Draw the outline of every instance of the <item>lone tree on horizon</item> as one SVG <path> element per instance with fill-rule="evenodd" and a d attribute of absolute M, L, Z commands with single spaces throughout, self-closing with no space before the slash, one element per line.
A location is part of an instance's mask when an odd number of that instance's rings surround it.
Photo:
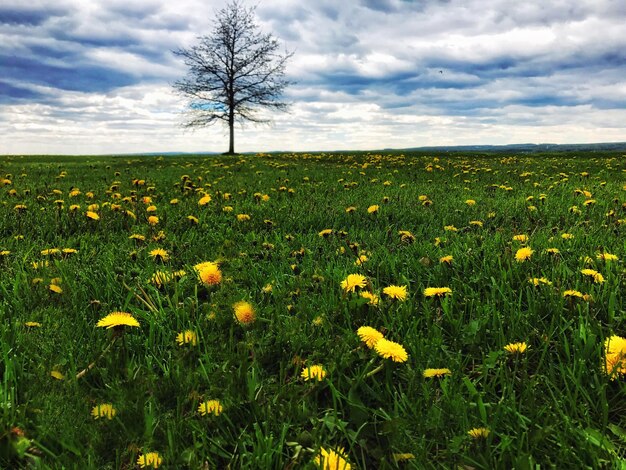
<path fill-rule="evenodd" d="M 263 123 L 270 121 L 258 114 L 259 108 L 286 111 L 287 103 L 281 101 L 282 92 L 289 83 L 284 77 L 286 63 L 293 53 L 278 54 L 279 42 L 272 34 L 261 32 L 255 20 L 254 8 L 247 8 L 238 0 L 233 0 L 216 14 L 214 30 L 211 35 L 198 37 L 199 43 L 187 49 L 179 49 L 173 53 L 183 58 L 189 69 L 186 78 L 175 82 L 173 86 L 178 93 L 188 99 L 187 119 L 182 125 L 187 128 L 210 126 L 219 121 L 228 125 L 230 134 L 228 154 L 234 154 L 234 124 L 248 122 Z"/>

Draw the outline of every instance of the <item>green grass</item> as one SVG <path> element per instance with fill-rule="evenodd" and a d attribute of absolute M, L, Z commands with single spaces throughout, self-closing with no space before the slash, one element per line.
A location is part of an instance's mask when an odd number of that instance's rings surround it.
<path fill-rule="evenodd" d="M 219 157 L 1 157 L 0 166 L 0 242 L 0 334 L 0 464 L 8 468 L 135 468 L 139 455 L 155 450 L 163 460 L 161 468 L 312 468 L 320 449 L 342 449 L 353 468 L 621 468 L 626 466 L 626 390 L 623 379 L 608 377 L 604 370 L 604 342 L 610 335 L 626 335 L 625 277 L 626 225 L 625 155 L 608 153 L 546 154 L 536 156 L 374 153 Z M 380 357 L 358 340 L 357 328 L 371 325 L 405 348 L 409 359 L 401 364 Z M 98 320 L 113 311 L 131 312 L 141 327 L 128 329 L 103 356 L 114 332 L 96 327 Z M 355 272 L 365 276 L 381 302 L 373 307 L 357 294 L 342 292 L 341 281 Z M 224 278 L 218 286 L 200 284 L 192 266 L 202 261 L 218 261 Z M 256 308 L 257 321 L 244 327 L 235 320 L 232 305 L 244 299 Z M 321 382 L 302 380 L 304 366 L 322 364 L 328 375 Z M 200 416 L 198 404 L 213 398 L 224 406 L 220 416 Z M 405 285 L 408 295 L 404 302 L 387 299 L 381 289 L 390 285 Z M 517 262 L 514 255 L 524 244 L 512 238 L 525 233 L 533 253 L 529 261 Z M 160 287 L 150 281 L 157 270 L 187 274 Z M 91 409 L 101 403 L 114 404 L 114 419 L 93 419 Z M 426 287 L 450 287 L 453 295 L 440 300 L 423 297 Z M 175 336 L 188 329 L 197 333 L 198 345 L 178 346 Z M 160 223 L 150 227 L 143 197 L 151 197 Z M 425 368 L 450 368 L 451 374 L 443 378 L 423 378 Z M 524 354 L 507 354 L 504 345 L 526 341 L 528 348 Z M 171 259 L 158 263 L 148 254 L 155 247 L 167 250 Z M 486 439 L 472 439 L 467 431 L 478 426 L 490 429 Z M 600 272 L 606 282 L 599 283 L 579 272 L 586 267 Z M 40 254 L 51 247 L 77 249 L 66 256 Z M 90 204 L 99 204 L 97 222 L 84 216 Z M 591 298 L 567 299 L 562 293 L 572 288 Z M 532 286 L 529 278 L 546 277 L 553 284 Z M 602 251 L 620 258 L 606 263 L 596 257 Z M 411 231 L 414 243 L 402 242 L 399 230 Z M 397 453 L 411 453 L 415 458 L 396 463 Z M 213 198 L 205 207 L 197 204 L 204 192 Z M 53 278 L 63 290 L 59 295 L 48 288 Z M 76 376 L 95 360 L 95 366 L 77 380 Z M 129 239 L 131 233 L 146 236 L 143 242 Z M 450 265 L 438 261 L 447 254 L 454 257 Z M 236 214 L 249 214 L 250 221 L 237 221 Z M 318 235 L 323 229 L 334 229 L 328 238 Z M 50 376 L 51 370 L 64 374 L 61 381 Z M 368 214 L 370 205 L 379 205 L 378 213 Z M 368 261 L 354 264 L 362 253 Z"/>

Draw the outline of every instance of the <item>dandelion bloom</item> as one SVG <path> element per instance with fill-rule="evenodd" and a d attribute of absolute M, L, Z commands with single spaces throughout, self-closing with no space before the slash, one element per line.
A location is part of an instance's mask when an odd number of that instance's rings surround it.
<path fill-rule="evenodd" d="M 567 290 L 563 292 L 563 297 L 568 298 L 575 298 L 573 297 L 580 298 L 584 298 L 584 296 L 581 292 L 574 290 Z"/>
<path fill-rule="evenodd" d="M 90 414 L 95 418 L 93 419 L 106 418 L 110 420 L 116 415 L 116 410 L 111 403 L 105 403 L 94 406 Z"/>
<path fill-rule="evenodd" d="M 159 222 L 159 217 L 157 216 L 150 216 L 149 215 L 148 220 L 149 225 L 154 226 L 158 224 Z"/>
<path fill-rule="evenodd" d="M 24 323 L 24 325 L 31 328 L 34 327 L 41 327 L 42 325 L 40 322 L 28 321 Z"/>
<path fill-rule="evenodd" d="M 163 249 L 158 248 L 150 251 L 149 254 L 152 257 L 156 260 L 161 261 L 165 261 L 169 260 L 169 255 L 167 251 Z"/>
<path fill-rule="evenodd" d="M 429 287 L 424 290 L 424 296 L 427 297 L 441 297 L 446 296 L 452 294 L 452 290 L 448 287 Z"/>
<path fill-rule="evenodd" d="M 415 241 L 415 237 L 410 231 L 402 230 L 401 230 L 397 232 L 400 236 L 401 241 L 405 243 L 412 243 Z"/>
<path fill-rule="evenodd" d="M 473 428 L 469 430 L 467 434 L 474 439 L 478 439 L 485 438 L 490 434 L 490 430 L 487 428 L 483 427 L 479 427 L 477 428 Z"/>
<path fill-rule="evenodd" d="M 379 205 L 372 205 L 368 207 L 367 212 L 371 214 L 373 213 L 377 213 L 379 209 Z"/>
<path fill-rule="evenodd" d="M 125 312 L 112 312 L 98 321 L 97 326 L 100 327 L 104 327 L 108 329 L 113 327 L 128 326 L 139 327 L 140 325 L 138 321 L 129 313 Z"/>
<path fill-rule="evenodd" d="M 471 222 L 470 220 L 470 225 L 481 227 L 483 227 L 483 222 L 479 220 L 472 220 Z"/>
<path fill-rule="evenodd" d="M 356 209 L 356 207 L 354 206 L 350 206 L 345 209 L 346 214 L 347 213 L 353 213 Z"/>
<path fill-rule="evenodd" d="M 354 292 L 358 288 L 362 288 L 366 286 L 367 282 L 366 277 L 360 274 L 349 274 L 346 279 L 341 282 L 341 286 L 345 292 Z"/>
<path fill-rule="evenodd" d="M 592 269 L 583 269 L 582 268 L 581 273 L 586 276 L 592 277 L 596 283 L 601 283 L 605 282 L 605 280 L 601 273 L 598 272 Z"/>
<path fill-rule="evenodd" d="M 617 335 L 613 335 L 605 340 L 604 348 L 605 350 L 605 372 L 614 379 L 618 374 L 621 375 L 626 373 L 626 339 Z"/>
<path fill-rule="evenodd" d="M 382 357 L 391 359 L 395 362 L 404 362 L 408 360 L 408 355 L 406 351 L 403 346 L 398 343 L 388 340 L 384 338 L 380 338 L 374 346 L 375 351 Z"/>
<path fill-rule="evenodd" d="M 351 465 L 344 456 L 344 449 L 342 448 L 337 449 L 337 450 L 320 448 L 320 451 L 314 459 L 316 465 L 322 470 L 350 470 L 352 469 Z"/>
<path fill-rule="evenodd" d="M 471 199 L 469 199 L 465 201 L 465 205 L 466 204 L 469 206 L 474 206 L 476 203 L 476 201 Z"/>
<path fill-rule="evenodd" d="M 245 325 L 250 324 L 255 321 L 256 315 L 253 306 L 249 303 L 245 301 L 241 301 L 233 304 L 234 313 L 236 318 L 239 323 Z"/>
<path fill-rule="evenodd" d="M 250 215 L 246 214 L 237 214 L 237 220 L 241 222 L 245 221 L 249 221 L 250 219 Z"/>
<path fill-rule="evenodd" d="M 527 348 L 527 344 L 524 342 L 519 342 L 517 343 L 511 343 L 506 345 L 503 349 L 509 353 L 512 354 L 521 354 L 526 352 Z"/>
<path fill-rule="evenodd" d="M 423 375 L 424 378 L 438 378 L 443 377 L 447 375 L 451 375 L 452 373 L 450 369 L 446 368 L 428 368 L 424 370 Z"/>
<path fill-rule="evenodd" d="M 197 345 L 197 335 L 194 331 L 190 330 L 186 330 L 178 333 L 176 339 L 177 343 L 181 346 L 188 344 L 195 346 Z"/>
<path fill-rule="evenodd" d="M 204 206 L 208 204 L 212 199 L 210 195 L 205 195 L 198 201 L 198 205 L 200 206 Z"/>
<path fill-rule="evenodd" d="M 325 238 L 332 234 L 333 230 L 331 229 L 325 229 L 321 231 L 317 234 L 321 237 L 323 237 Z"/>
<path fill-rule="evenodd" d="M 453 256 L 451 255 L 448 255 L 441 257 L 439 260 L 440 263 L 452 264 L 453 258 Z"/>
<path fill-rule="evenodd" d="M 99 220 L 100 218 L 98 214 L 92 211 L 87 211 L 85 214 L 87 218 L 91 219 L 92 220 Z"/>
<path fill-rule="evenodd" d="M 50 284 L 48 287 L 48 289 L 52 292 L 59 294 L 61 294 L 63 293 L 63 289 L 59 286 L 55 284 Z"/>
<path fill-rule="evenodd" d="M 519 262 L 523 262 L 529 259 L 533 253 L 532 249 L 528 247 L 523 247 L 525 248 L 520 248 L 516 253 L 515 255 L 515 259 Z"/>
<path fill-rule="evenodd" d="M 528 241 L 528 236 L 524 234 L 519 234 L 521 235 L 517 235 L 513 236 L 513 240 L 516 241 L 518 241 L 524 243 Z"/>
<path fill-rule="evenodd" d="M 50 372 L 50 376 L 57 380 L 64 380 L 65 376 L 64 374 L 57 370 L 53 370 Z"/>
<path fill-rule="evenodd" d="M 549 248 L 545 249 L 545 252 L 549 254 L 556 255 L 560 254 L 560 250 L 557 248 Z"/>
<path fill-rule="evenodd" d="M 194 266 L 198 274 L 200 281 L 204 284 L 209 286 L 219 284 L 222 280 L 222 274 L 217 263 L 211 262 L 206 262 L 200 263 Z"/>
<path fill-rule="evenodd" d="M 194 224 L 198 224 L 199 223 L 199 219 L 196 217 L 192 215 L 188 215 L 187 218 L 188 221 Z"/>
<path fill-rule="evenodd" d="M 379 303 L 379 298 L 376 294 L 366 291 L 362 291 L 359 295 L 363 298 L 368 299 L 368 304 L 374 306 L 378 305 Z"/>
<path fill-rule="evenodd" d="M 308 367 L 305 367 L 301 373 L 301 376 L 305 381 L 312 380 L 322 381 L 326 376 L 328 374 L 322 365 L 312 365 Z"/>
<path fill-rule="evenodd" d="M 399 462 L 411 460 L 415 459 L 415 455 L 411 453 L 395 453 L 392 455 L 395 462 Z"/>
<path fill-rule="evenodd" d="M 459 230 L 453 225 L 446 225 L 448 226 L 444 226 L 444 230 L 447 231 L 453 232 L 457 232 Z"/>
<path fill-rule="evenodd" d="M 383 338 L 383 334 L 374 328 L 369 326 L 363 326 L 358 328 L 357 334 L 361 340 L 365 343 L 368 348 L 372 349 L 376 344 L 379 340 Z"/>
<path fill-rule="evenodd" d="M 544 285 L 552 285 L 552 282 L 545 278 L 546 277 L 543 277 L 539 278 L 533 278 L 529 279 L 529 282 L 535 286 Z"/>
<path fill-rule="evenodd" d="M 608 253 L 598 253 L 596 257 L 597 259 L 607 261 L 616 261 L 619 259 L 616 255 Z"/>
<path fill-rule="evenodd" d="M 210 415 L 219 416 L 223 411 L 223 407 L 219 400 L 209 400 L 201 403 L 198 408 L 198 412 L 203 416 Z"/>
<path fill-rule="evenodd" d="M 358 266 L 360 266 L 369 259 L 366 254 L 361 254 L 355 262 L 354 264 Z"/>
<path fill-rule="evenodd" d="M 561 236 L 562 239 L 566 240 L 573 239 L 574 237 L 574 235 L 569 233 L 563 233 Z"/>
<path fill-rule="evenodd" d="M 401 301 L 405 301 L 407 297 L 407 287 L 403 286 L 391 285 L 383 289 L 383 293 L 389 297 L 393 299 L 397 299 Z"/>
<path fill-rule="evenodd" d="M 158 452 L 148 452 L 148 453 L 140 455 L 137 460 L 137 464 L 142 468 L 150 468 L 157 469 L 161 465 L 163 460 L 161 456 L 160 456 Z"/>

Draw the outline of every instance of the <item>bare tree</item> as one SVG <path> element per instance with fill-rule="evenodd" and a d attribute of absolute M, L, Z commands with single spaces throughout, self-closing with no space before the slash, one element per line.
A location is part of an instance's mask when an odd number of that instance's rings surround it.
<path fill-rule="evenodd" d="M 278 54 L 279 42 L 272 34 L 261 32 L 255 20 L 254 8 L 247 8 L 238 0 L 233 0 L 217 14 L 212 35 L 199 37 L 199 43 L 188 49 L 179 49 L 173 53 L 183 58 L 189 69 L 186 77 L 174 83 L 174 89 L 189 100 L 187 119 L 183 125 L 188 128 L 208 126 L 220 121 L 228 125 L 230 133 L 228 154 L 234 154 L 234 124 L 249 121 L 256 123 L 269 122 L 257 113 L 260 109 L 285 110 L 288 104 L 281 101 L 283 90 L 291 83 L 284 78 L 286 63 L 293 53 Z"/>

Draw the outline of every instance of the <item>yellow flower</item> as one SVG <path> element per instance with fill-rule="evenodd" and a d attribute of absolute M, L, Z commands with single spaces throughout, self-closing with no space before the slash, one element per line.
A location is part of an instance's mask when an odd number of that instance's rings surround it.
<path fill-rule="evenodd" d="M 237 220 L 241 222 L 250 220 L 250 215 L 246 214 L 237 214 Z"/>
<path fill-rule="evenodd" d="M 59 286 L 55 284 L 50 284 L 48 287 L 49 290 L 53 292 L 58 294 L 62 294 L 63 292 L 62 288 Z"/>
<path fill-rule="evenodd" d="M 608 253 L 604 252 L 606 253 L 600 253 L 596 255 L 597 259 L 607 261 L 616 261 L 619 259 L 616 255 Z"/>
<path fill-rule="evenodd" d="M 305 367 L 301 373 L 301 376 L 305 381 L 312 380 L 322 381 L 326 376 L 328 374 L 322 365 L 312 365 L 308 367 Z"/>
<path fill-rule="evenodd" d="M 447 231 L 453 232 L 457 232 L 459 230 L 453 225 L 446 225 L 448 226 L 444 226 L 444 230 Z"/>
<path fill-rule="evenodd" d="M 573 239 L 574 237 L 574 235 L 569 233 L 563 233 L 561 236 L 562 239 L 566 240 Z"/>
<path fill-rule="evenodd" d="M 44 256 L 48 255 L 52 255 L 60 253 L 60 249 L 56 248 L 51 248 L 49 249 L 45 249 L 41 251 L 41 255 L 45 255 Z"/>
<path fill-rule="evenodd" d="M 453 258 L 453 256 L 451 255 L 448 255 L 441 257 L 439 260 L 440 263 L 452 264 Z"/>
<path fill-rule="evenodd" d="M 539 278 L 533 278 L 529 279 L 529 282 L 535 286 L 544 285 L 552 285 L 552 282 L 545 278 L 546 277 L 543 277 Z"/>
<path fill-rule="evenodd" d="M 355 262 L 354 264 L 358 266 L 360 266 L 369 259 L 365 254 L 361 254 Z"/>
<path fill-rule="evenodd" d="M 129 313 L 125 312 L 112 312 L 98 321 L 97 326 L 100 327 L 105 327 L 108 329 L 113 327 L 128 326 L 139 327 L 140 325 L 138 321 Z"/>
<path fill-rule="evenodd" d="M 317 234 L 321 237 L 323 237 L 325 238 L 332 234 L 333 230 L 331 229 L 325 229 L 321 231 Z"/>
<path fill-rule="evenodd" d="M 414 454 L 410 453 L 393 453 L 393 458 L 395 462 L 399 462 L 411 460 L 415 459 L 415 458 Z"/>
<path fill-rule="evenodd" d="M 190 330 L 186 330 L 177 334 L 176 340 L 181 347 L 186 344 L 190 344 L 193 346 L 197 346 L 197 335 L 194 331 Z"/>
<path fill-rule="evenodd" d="M 474 206 L 476 203 L 476 201 L 471 199 L 469 199 L 464 202 L 469 206 Z"/>
<path fill-rule="evenodd" d="M 199 223 L 199 219 L 196 217 L 192 215 L 188 215 L 187 218 L 187 220 L 194 224 L 198 224 Z"/>
<path fill-rule="evenodd" d="M 468 431 L 468 435 L 474 439 L 478 439 L 485 438 L 490 434 L 490 430 L 488 428 L 482 427 L 478 427 L 480 428 L 473 428 Z"/>
<path fill-rule="evenodd" d="M 398 231 L 398 233 L 401 237 L 401 241 L 405 243 L 413 243 L 415 240 L 415 236 L 409 231 L 402 230 Z"/>
<path fill-rule="evenodd" d="M 557 248 L 548 248 L 544 251 L 549 254 L 556 255 L 560 254 L 560 250 Z"/>
<path fill-rule="evenodd" d="M 236 318 L 239 323 L 245 325 L 250 324 L 255 321 L 256 315 L 253 306 L 249 303 L 245 301 L 241 301 L 233 304 L 234 313 Z"/>
<path fill-rule="evenodd" d="M 361 340 L 365 343 L 368 348 L 372 349 L 376 344 L 379 340 L 383 338 L 383 334 L 374 328 L 367 326 L 358 327 L 357 334 Z"/>
<path fill-rule="evenodd" d="M 473 220 L 469 222 L 470 224 L 471 225 L 481 227 L 483 227 L 483 222 L 479 220 Z"/>
<path fill-rule="evenodd" d="M 25 326 L 30 327 L 41 327 L 42 325 L 41 323 L 32 321 L 28 321 L 24 323 Z"/>
<path fill-rule="evenodd" d="M 127 238 L 139 241 L 145 241 L 146 237 L 140 234 L 132 234 Z"/>
<path fill-rule="evenodd" d="M 367 281 L 366 277 L 360 274 L 349 274 L 346 279 L 341 282 L 341 286 L 345 292 L 354 292 L 358 288 L 363 288 L 367 285 Z"/>
<path fill-rule="evenodd" d="M 150 468 L 157 469 L 161 465 L 163 460 L 161 456 L 156 452 L 148 452 L 148 453 L 140 455 L 137 460 L 137 464 L 142 468 Z"/>
<path fill-rule="evenodd" d="M 581 292 L 574 290 L 567 290 L 563 292 L 563 297 L 572 297 L 583 298 L 584 296 Z"/>
<path fill-rule="evenodd" d="M 53 370 L 50 372 L 50 376 L 57 380 L 64 380 L 65 376 L 64 374 L 57 370 Z"/>
<path fill-rule="evenodd" d="M 146 207 L 146 212 L 151 213 L 151 212 L 155 212 L 157 211 L 157 207 L 153 205 Z"/>
<path fill-rule="evenodd" d="M 622 375 L 626 373 L 626 339 L 617 335 L 613 335 L 605 340 L 604 348 L 605 350 L 605 373 L 611 376 L 613 381 L 617 375 Z"/>
<path fill-rule="evenodd" d="M 447 375 L 451 375 L 451 370 L 447 368 L 429 368 L 424 370 L 423 375 L 426 378 L 432 378 L 437 377 L 435 378 L 443 377 Z"/>
<path fill-rule="evenodd" d="M 204 206 L 208 204 L 212 199 L 210 195 L 205 195 L 198 201 L 198 205 L 200 206 Z"/>
<path fill-rule="evenodd" d="M 424 290 L 424 296 L 427 297 L 441 297 L 445 296 L 450 295 L 452 294 L 452 290 L 448 287 L 429 287 Z"/>
<path fill-rule="evenodd" d="M 506 345 L 503 349 L 509 353 L 512 354 L 517 354 L 515 353 L 521 354 L 526 352 L 527 348 L 527 344 L 524 342 L 519 342 L 517 343 L 511 343 Z"/>
<path fill-rule="evenodd" d="M 531 255 L 532 255 L 533 251 L 531 248 L 527 247 L 523 247 L 516 251 L 515 258 L 518 262 L 523 262 L 529 259 L 530 259 Z"/>
<path fill-rule="evenodd" d="M 105 403 L 94 406 L 90 414 L 96 419 L 103 418 L 105 417 L 110 420 L 116 415 L 116 410 L 111 403 Z"/>
<path fill-rule="evenodd" d="M 87 211 L 85 214 L 87 218 L 91 219 L 92 220 L 99 220 L 100 218 L 98 214 L 92 211 Z"/>
<path fill-rule="evenodd" d="M 382 357 L 391 359 L 395 362 L 404 362 L 408 360 L 408 355 L 406 351 L 403 346 L 398 343 L 388 340 L 384 338 L 380 338 L 375 344 L 374 347 L 375 351 Z"/>
<path fill-rule="evenodd" d="M 217 263 L 211 262 L 204 262 L 198 264 L 194 266 L 198 274 L 200 281 L 207 286 L 219 284 L 222 280 L 222 274 Z"/>
<path fill-rule="evenodd" d="M 203 416 L 210 415 L 219 416 L 223 411 L 223 407 L 219 400 L 209 400 L 201 403 L 198 408 L 198 412 Z"/>
<path fill-rule="evenodd" d="M 368 304 L 373 306 L 377 306 L 379 302 L 379 297 L 375 294 L 368 291 L 363 291 L 359 293 L 362 298 L 368 299 Z"/>
<path fill-rule="evenodd" d="M 393 299 L 397 299 L 401 301 L 405 301 L 407 297 L 407 287 L 403 286 L 391 285 L 383 289 L 383 293 L 389 297 Z"/>
<path fill-rule="evenodd" d="M 154 226 L 158 224 L 159 222 L 159 217 L 157 216 L 150 216 L 149 215 L 148 220 L 149 225 Z"/>
<path fill-rule="evenodd" d="M 379 209 L 379 205 L 372 205 L 368 207 L 367 211 L 369 214 L 376 213 L 377 213 Z"/>
<path fill-rule="evenodd" d="M 602 274 L 592 269 L 582 269 L 581 272 L 582 274 L 593 278 L 595 282 L 600 284 L 601 283 L 605 282 L 605 280 L 602 275 Z"/>
<path fill-rule="evenodd" d="M 169 260 L 169 255 L 167 251 L 163 249 L 158 248 L 150 251 L 149 254 L 151 256 L 156 260 L 159 261 L 165 261 Z"/>
<path fill-rule="evenodd" d="M 344 456 L 344 449 L 340 447 L 337 451 L 330 449 L 320 448 L 320 452 L 315 456 L 315 464 L 322 470 L 350 470 L 352 469 L 351 465 Z"/>
<path fill-rule="evenodd" d="M 356 207 L 354 206 L 350 206 L 345 209 L 346 214 L 347 213 L 353 213 L 356 209 Z"/>
<path fill-rule="evenodd" d="M 513 238 L 514 241 L 518 241 L 524 243 L 528 241 L 528 236 L 524 234 L 519 234 L 521 235 L 515 235 Z"/>

